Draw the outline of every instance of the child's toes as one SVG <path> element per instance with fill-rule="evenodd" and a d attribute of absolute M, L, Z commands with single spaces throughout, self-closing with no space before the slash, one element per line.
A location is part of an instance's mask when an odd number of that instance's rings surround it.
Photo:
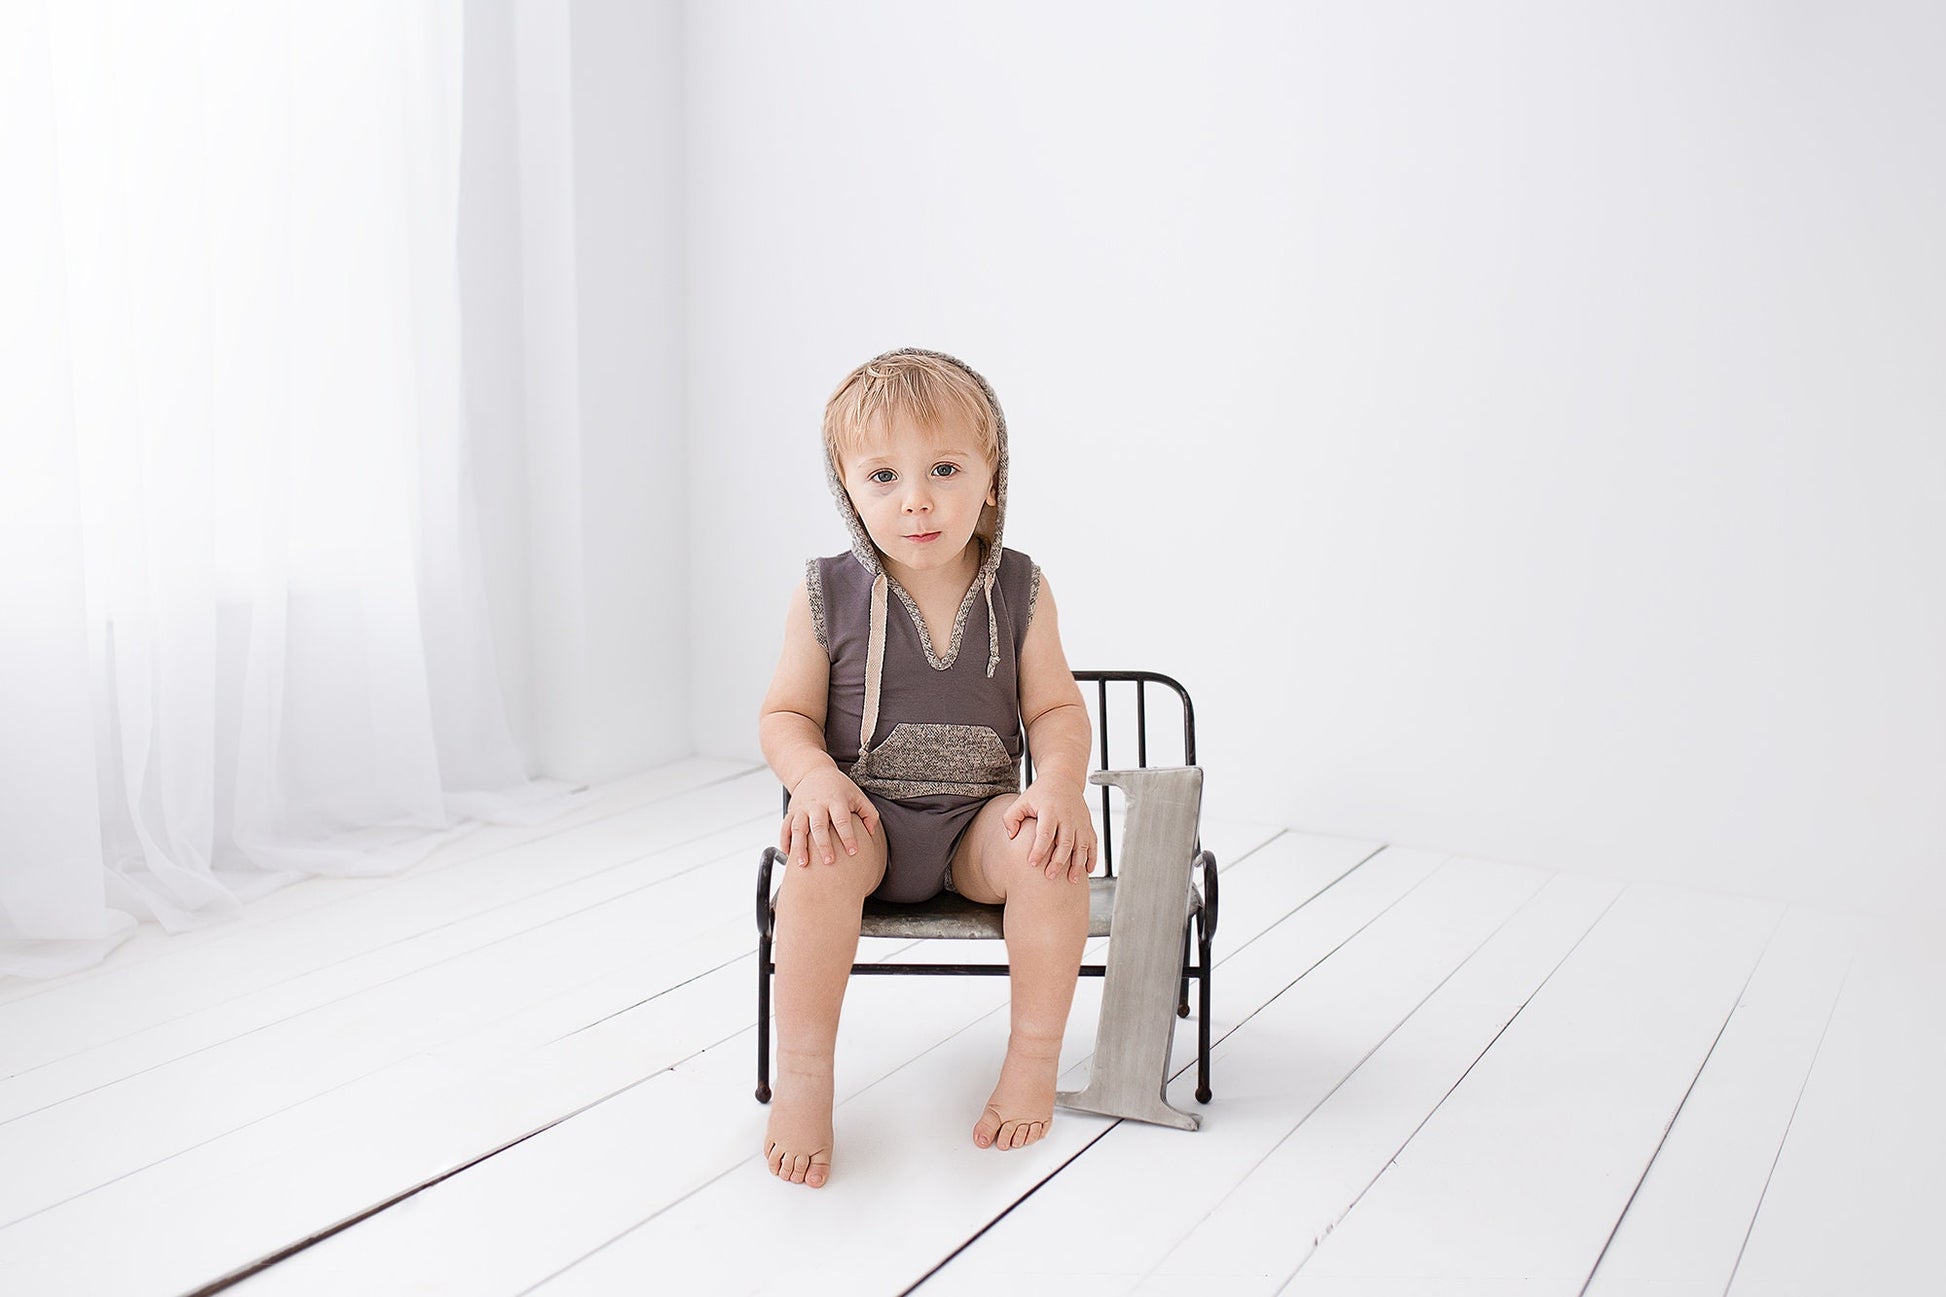
<path fill-rule="evenodd" d="M 819 1186 L 828 1178 L 832 1155 L 833 1141 L 827 1080 L 822 1092 L 814 1085 L 792 1090 L 776 1099 L 765 1136 L 764 1155 L 769 1171 L 783 1182 Z"/>
<path fill-rule="evenodd" d="M 792 1152 L 776 1142 L 767 1146 L 766 1159 L 772 1174 L 788 1183 L 806 1183 L 812 1163 L 812 1155 Z"/>
<path fill-rule="evenodd" d="M 1039 1141 L 1046 1133 L 1049 1122 L 1037 1120 L 1002 1118 L 997 1109 L 990 1104 L 974 1129 L 974 1141 L 980 1148 L 992 1147 L 1002 1150 L 1017 1149 Z"/>
<path fill-rule="evenodd" d="M 973 1129 L 973 1140 L 978 1147 L 986 1148 L 994 1145 L 1002 1128 L 1003 1122 L 998 1110 L 989 1104 L 984 1111 L 982 1117 Z"/>

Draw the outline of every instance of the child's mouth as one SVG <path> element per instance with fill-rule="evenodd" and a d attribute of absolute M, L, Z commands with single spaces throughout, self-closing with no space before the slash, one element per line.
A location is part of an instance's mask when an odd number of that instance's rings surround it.
<path fill-rule="evenodd" d="M 907 536 L 906 539 L 918 543 L 926 543 L 938 538 L 942 533 L 937 531 Z"/>

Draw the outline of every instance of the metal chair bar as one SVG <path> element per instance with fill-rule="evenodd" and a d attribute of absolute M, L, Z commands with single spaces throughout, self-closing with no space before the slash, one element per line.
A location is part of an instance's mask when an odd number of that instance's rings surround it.
<path fill-rule="evenodd" d="M 1003 976 L 1010 974 L 1010 967 L 1006 964 L 889 963 L 876 962 L 854 965 L 853 975 L 924 974 Z M 1078 969 L 1079 976 L 1102 977 L 1107 966 L 1098 964 L 1081 964 Z M 1203 971 L 1199 964 L 1185 965 L 1183 972 L 1186 976 L 1200 980 Z M 766 971 L 775 973 L 775 960 L 768 962 Z M 1185 926 L 1186 941 L 1189 928 Z"/>
<path fill-rule="evenodd" d="M 1110 761 L 1107 678 L 1097 678 L 1098 708 L 1097 712 L 1100 741 L 1100 768 L 1108 770 Z M 1109 789 L 1105 785 L 1101 790 L 1101 838 L 1105 877 L 1113 877 L 1112 824 L 1109 817 L 1110 797 Z"/>

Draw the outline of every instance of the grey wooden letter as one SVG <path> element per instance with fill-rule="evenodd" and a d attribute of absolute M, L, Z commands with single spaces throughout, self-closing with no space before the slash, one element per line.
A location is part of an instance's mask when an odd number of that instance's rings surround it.
<path fill-rule="evenodd" d="M 1191 865 L 1196 846 L 1202 777 L 1199 766 L 1093 772 L 1091 782 L 1122 787 L 1128 806 L 1118 865 L 1102 1002 L 1089 1082 L 1083 1090 L 1057 1093 L 1060 1106 L 1192 1130 L 1199 1129 L 1200 1117 L 1177 1109 L 1166 1102 L 1166 1085 L 1175 1025 L 1183 930 L 1189 914 Z"/>

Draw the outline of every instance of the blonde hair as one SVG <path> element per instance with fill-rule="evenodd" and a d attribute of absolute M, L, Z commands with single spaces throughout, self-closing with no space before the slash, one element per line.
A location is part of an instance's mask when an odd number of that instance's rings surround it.
<path fill-rule="evenodd" d="M 888 352 L 862 364 L 845 377 L 826 403 L 822 428 L 825 447 L 834 465 L 841 463 L 844 455 L 858 450 L 877 428 L 888 427 L 893 417 L 901 413 L 935 434 L 958 428 L 970 430 L 990 469 L 997 469 L 999 458 L 997 418 L 978 381 L 963 366 L 922 351 Z"/>

